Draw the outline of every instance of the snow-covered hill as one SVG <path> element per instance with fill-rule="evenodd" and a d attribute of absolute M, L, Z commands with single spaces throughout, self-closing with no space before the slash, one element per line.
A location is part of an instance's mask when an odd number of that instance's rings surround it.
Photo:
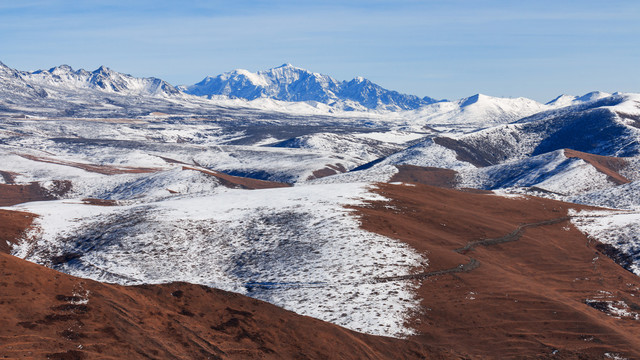
<path fill-rule="evenodd" d="M 603 92 L 598 91 L 594 91 L 581 96 L 575 96 L 563 94 L 545 104 L 555 108 L 559 108 L 569 106 L 578 105 L 599 100 L 611 96 L 611 94 Z"/>
<path fill-rule="evenodd" d="M 635 118 L 640 112 L 638 102 L 640 96 L 632 94 L 620 94 L 605 98 L 586 105 L 542 112 L 514 123 L 494 127 L 455 138 L 443 137 L 435 139 L 436 143 L 456 152 L 458 158 L 478 166 L 494 165 L 508 160 L 524 158 L 566 148 L 594 154 L 610 156 L 635 156 L 640 154 L 640 130 L 635 124 Z"/>
<path fill-rule="evenodd" d="M 252 190 L 223 190 L 196 197 L 191 196 L 140 205 L 105 207 L 83 204 L 79 201 L 40 202 L 23 205 L 19 209 L 39 214 L 39 231 L 33 233 L 35 243 L 25 241 L 14 253 L 29 260 L 46 264 L 64 272 L 97 280 L 127 284 L 162 283 L 176 281 L 185 281 L 237 292 L 270 302 L 296 312 L 329 321 L 358 331 L 389 336 L 405 336 L 413 333 L 405 322 L 418 303 L 414 298 L 415 283 L 409 280 L 384 283 L 373 281 L 380 277 L 405 275 L 425 266 L 428 261 L 408 246 L 398 241 L 364 231 L 344 207 L 380 197 L 367 192 L 364 184 L 304 186 L 280 189 Z"/>
<path fill-rule="evenodd" d="M 488 127 L 512 122 L 549 109 L 549 106 L 544 105 L 532 100 L 525 98 L 501 98 L 493 97 L 481 94 L 477 94 L 469 97 L 454 101 L 444 101 L 424 106 L 412 112 L 408 112 L 406 116 L 421 120 L 432 127 L 446 131 L 448 127 L 463 125 L 473 125 L 479 127 Z"/>
<path fill-rule="evenodd" d="M 575 157 L 567 157 L 564 150 L 557 150 L 552 152 L 523 159 L 509 161 L 496 165 L 486 167 L 461 170 L 458 175 L 458 183 L 460 187 L 484 189 L 490 190 L 514 187 L 533 187 L 540 191 L 544 191 L 562 195 L 573 195 L 603 189 L 607 189 L 618 185 L 605 174 L 586 161 Z"/>
<path fill-rule="evenodd" d="M 364 78 L 359 77 L 349 81 L 339 81 L 327 75 L 312 72 L 287 64 L 272 69 L 255 73 L 241 69 L 236 70 L 213 77 L 207 77 L 199 83 L 188 86 L 180 86 L 181 90 L 189 94 L 200 96 L 224 95 L 252 100 L 260 98 L 269 98 L 286 101 L 304 101 L 325 103 L 344 109 L 375 109 L 398 110 L 416 109 L 421 106 L 437 102 L 429 97 L 422 98 L 412 95 L 407 95 L 385 89 Z"/>

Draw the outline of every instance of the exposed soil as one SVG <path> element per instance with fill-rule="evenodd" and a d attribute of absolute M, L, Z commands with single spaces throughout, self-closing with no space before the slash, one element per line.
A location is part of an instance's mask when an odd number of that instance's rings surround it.
<path fill-rule="evenodd" d="M 564 149 L 565 156 L 569 158 L 580 158 L 593 166 L 600 172 L 608 176 L 609 180 L 619 185 L 628 183 L 631 181 L 618 173 L 618 172 L 623 169 L 628 165 L 627 161 L 621 158 L 597 155 L 591 154 L 569 149 Z"/>
<path fill-rule="evenodd" d="M 7 184 L 14 184 L 15 175 L 16 176 L 20 174 L 18 174 L 13 172 L 3 171 L 0 170 L 0 175 L 3 179 L 6 185 Z"/>
<path fill-rule="evenodd" d="M 396 165 L 399 171 L 388 182 L 394 182 L 417 183 L 448 188 L 453 188 L 457 185 L 455 179 L 457 173 L 455 170 L 431 167 L 424 167 L 409 165 Z"/>
<path fill-rule="evenodd" d="M 88 205 L 105 206 L 116 206 L 120 204 L 117 200 L 107 199 L 89 198 L 85 198 L 81 200 L 83 203 Z"/>
<path fill-rule="evenodd" d="M 264 189 L 271 188 L 290 187 L 290 184 L 255 179 L 230 175 L 220 172 L 197 167 L 183 166 L 182 170 L 190 170 L 197 171 L 216 177 L 220 181 L 222 185 L 230 188 L 253 189 Z"/>
<path fill-rule="evenodd" d="M 4 210 L 0 210 L 0 253 L 9 253 L 10 249 L 10 245 L 16 244 L 18 240 L 22 237 L 25 231 L 32 223 L 36 216 L 36 215 L 30 213 Z"/>
<path fill-rule="evenodd" d="M 24 185 L 14 184 L 0 184 L 0 206 L 10 206 L 21 203 L 33 201 L 53 200 L 56 199 L 70 191 L 72 186 L 71 182 L 66 180 L 54 180 L 53 185 L 49 188 L 45 188 L 36 182 Z"/>
<path fill-rule="evenodd" d="M 82 163 L 67 161 L 45 157 L 41 157 L 25 154 L 17 154 L 22 157 L 34 161 L 49 163 L 73 167 L 82 169 L 86 171 L 107 175 L 111 175 L 133 173 L 150 173 L 162 170 L 158 168 L 128 167 L 124 166 L 120 167 L 105 165 L 101 165 Z"/>
<path fill-rule="evenodd" d="M 489 358 L 505 358 L 602 359 L 605 352 L 619 354 L 628 358 L 640 358 L 640 322 L 629 318 L 615 318 L 586 304 L 586 300 L 596 298 L 604 291 L 609 293 L 607 300 L 624 300 L 631 308 L 640 305 L 640 279 L 618 265 L 604 254 L 600 245 L 591 241 L 570 224 L 567 213 L 568 208 L 587 208 L 578 205 L 531 197 L 517 199 L 464 192 L 418 184 L 414 186 L 382 184 L 378 190 L 390 202 L 374 202 L 358 209 L 365 229 L 404 241 L 428 257 L 430 270 L 413 276 L 422 282 L 419 293 L 424 309 L 410 322 L 421 334 L 410 339 L 427 344 L 440 344 L 458 352 Z"/>
<path fill-rule="evenodd" d="M 124 287 L 75 278 L 6 254 L 0 255 L 0 357 L 34 359 L 267 359 L 442 359 L 461 358 L 451 351 L 442 348 L 426 346 L 417 342 L 372 336 L 356 333 L 325 322 L 295 314 L 272 305 L 237 294 L 186 283 Z"/>
<path fill-rule="evenodd" d="M 340 173 L 344 173 L 348 171 L 342 164 L 338 164 L 334 165 L 330 164 L 328 164 L 322 169 L 316 170 L 312 172 L 312 175 L 307 178 L 307 180 L 311 180 L 329 176 L 334 175 Z"/>
<path fill-rule="evenodd" d="M 430 346 L 416 341 L 394 339 L 361 334 L 318 320 L 296 314 L 266 303 L 237 294 L 186 283 L 126 287 L 77 278 L 31 263 L 4 253 L 0 254 L 0 358 L 43 359 L 332 359 L 462 359 L 456 352 L 439 346 Z M 0 211 L 0 237 L 13 243 L 29 227 L 34 216 L 28 213 Z"/>
<path fill-rule="evenodd" d="M 505 160 L 506 156 L 505 154 L 501 154 L 493 149 L 489 149 L 487 150 L 475 147 L 460 140 L 444 137 L 437 137 L 433 139 L 434 143 L 445 147 L 456 152 L 456 158 L 461 161 L 468 162 L 478 167 L 483 167 L 493 165 Z"/>

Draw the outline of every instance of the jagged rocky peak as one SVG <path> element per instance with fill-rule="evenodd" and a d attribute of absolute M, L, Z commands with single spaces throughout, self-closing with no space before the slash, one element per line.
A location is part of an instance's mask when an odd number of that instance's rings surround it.
<path fill-rule="evenodd" d="M 11 74 L 15 73 L 15 70 L 9 67 L 2 62 L 0 60 L 0 73 L 5 74 Z"/>
<path fill-rule="evenodd" d="M 99 68 L 94 71 L 93 72 L 93 73 L 98 74 L 112 74 L 116 73 L 109 68 L 103 65 L 102 64 Z"/>
<path fill-rule="evenodd" d="M 71 66 L 65 64 L 49 69 L 49 72 L 53 74 L 58 74 L 65 73 L 63 74 L 74 72 L 73 68 Z"/>

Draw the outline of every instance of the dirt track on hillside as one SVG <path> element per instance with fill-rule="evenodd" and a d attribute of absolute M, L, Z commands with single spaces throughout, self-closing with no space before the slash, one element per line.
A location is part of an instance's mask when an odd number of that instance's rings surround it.
<path fill-rule="evenodd" d="M 412 277 L 421 282 L 419 293 L 424 310 L 416 315 L 411 323 L 421 334 L 411 339 L 421 342 L 442 344 L 458 352 L 491 358 L 505 358 L 602 359 L 605 353 L 620 354 L 629 358 L 640 358 L 640 322 L 629 318 L 616 318 L 585 303 L 587 299 L 594 299 L 606 292 L 608 301 L 625 301 L 631 309 L 640 309 L 640 280 L 598 251 L 597 246 L 568 222 L 568 208 L 585 208 L 578 205 L 531 197 L 514 199 L 490 195 L 474 194 L 422 185 L 410 186 L 383 184 L 377 191 L 391 201 L 373 202 L 358 209 L 365 229 L 402 240 L 427 256 L 432 271 L 389 280 L 400 280 Z"/>

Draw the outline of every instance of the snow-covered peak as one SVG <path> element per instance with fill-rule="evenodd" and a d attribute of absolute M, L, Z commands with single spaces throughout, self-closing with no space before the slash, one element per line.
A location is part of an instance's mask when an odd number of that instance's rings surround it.
<path fill-rule="evenodd" d="M 103 65 L 102 64 L 99 68 L 92 72 L 95 74 L 113 74 L 116 73 L 109 68 Z"/>
<path fill-rule="evenodd" d="M 249 80 L 252 84 L 262 86 L 268 86 L 268 83 L 265 78 L 257 74 L 244 69 L 236 69 L 229 73 L 228 74 L 229 78 L 234 78 L 243 77 Z"/>
<path fill-rule="evenodd" d="M 0 74 L 4 74 L 4 75 L 17 73 L 16 72 L 14 69 L 13 69 L 4 64 L 5 63 L 0 62 Z"/>
<path fill-rule="evenodd" d="M 290 63 L 285 63 L 277 67 L 273 68 L 274 69 L 281 69 L 286 68 L 290 69 L 305 70 L 301 68 L 295 66 Z"/>
<path fill-rule="evenodd" d="M 609 97 L 613 95 L 608 93 L 599 91 L 594 91 L 588 93 L 581 96 L 576 96 L 563 94 L 550 101 L 546 104 L 555 108 L 559 108 L 568 106 L 572 106 L 594 101 Z"/>
<path fill-rule="evenodd" d="M 605 92 L 597 91 L 593 91 L 577 98 L 576 100 L 582 102 L 588 102 L 597 100 L 611 96 L 611 94 Z"/>
<path fill-rule="evenodd" d="M 49 70 L 50 73 L 56 75 L 68 74 L 74 72 L 73 68 L 71 66 L 64 64 L 50 69 Z"/>
<path fill-rule="evenodd" d="M 576 98 L 576 96 L 564 94 L 561 95 L 546 103 L 546 105 L 554 106 L 558 106 L 558 107 L 562 106 L 566 106 L 566 104 L 571 104 Z"/>
<path fill-rule="evenodd" d="M 488 120 L 492 118 L 502 118 L 508 122 L 517 120 L 520 118 L 534 114 L 541 111 L 546 110 L 546 106 L 535 101 L 524 97 L 514 98 L 502 98 L 489 96 L 482 94 L 477 94 L 470 97 L 459 100 L 458 104 L 462 112 L 466 112 L 476 118 L 485 118 Z"/>
<path fill-rule="evenodd" d="M 461 99 L 460 102 L 460 107 L 464 107 L 477 103 L 482 100 L 486 101 L 488 97 L 485 95 L 479 93 L 469 97 Z"/>

